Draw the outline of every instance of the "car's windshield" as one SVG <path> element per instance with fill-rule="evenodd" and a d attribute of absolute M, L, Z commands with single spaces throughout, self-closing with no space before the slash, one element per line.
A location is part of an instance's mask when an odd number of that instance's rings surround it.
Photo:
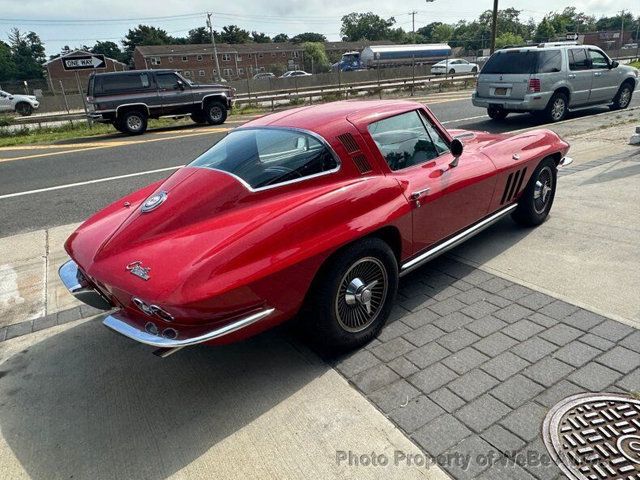
<path fill-rule="evenodd" d="M 334 170 L 338 167 L 337 161 L 327 146 L 311 134 L 296 130 L 273 128 L 236 129 L 189 165 L 220 170 L 234 175 L 254 189 L 275 185 L 296 180 Z"/>

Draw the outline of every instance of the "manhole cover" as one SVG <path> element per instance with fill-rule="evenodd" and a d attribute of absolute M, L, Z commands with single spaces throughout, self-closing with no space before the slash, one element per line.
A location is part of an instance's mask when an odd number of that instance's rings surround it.
<path fill-rule="evenodd" d="M 553 459 L 570 480 L 640 480 L 640 401 L 624 395 L 610 394 L 580 394 L 565 399 L 551 409 L 544 420 L 543 429 L 544 442 Z"/>

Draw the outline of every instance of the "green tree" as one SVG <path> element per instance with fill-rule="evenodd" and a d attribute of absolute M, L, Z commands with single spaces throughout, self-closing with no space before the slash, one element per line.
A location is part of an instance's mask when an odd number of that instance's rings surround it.
<path fill-rule="evenodd" d="M 582 32 L 594 30 L 596 22 L 595 17 L 587 15 L 582 12 L 578 12 L 575 7 L 567 7 L 561 12 L 552 12 L 547 15 L 547 18 L 557 35 L 566 33 L 579 31 Z"/>
<path fill-rule="evenodd" d="M 252 31 L 251 36 L 252 40 L 256 43 L 271 43 L 272 41 L 271 37 L 264 33 L 261 33 L 256 31 Z"/>
<path fill-rule="evenodd" d="M 437 26 L 442 25 L 442 22 L 432 22 L 422 27 L 418 28 L 416 32 L 422 36 L 426 42 L 432 42 L 433 31 Z"/>
<path fill-rule="evenodd" d="M 320 42 L 303 42 L 303 48 L 305 63 L 312 72 L 313 73 L 322 73 L 330 70 L 330 63 L 325 48 L 324 43 Z"/>
<path fill-rule="evenodd" d="M 545 16 L 542 20 L 538 25 L 534 36 L 534 40 L 539 43 L 548 41 L 552 39 L 556 35 L 556 31 L 547 17 Z"/>
<path fill-rule="evenodd" d="M 504 32 L 496 37 L 496 48 L 501 49 L 499 48 L 504 48 L 510 46 L 516 46 L 525 44 L 523 37 L 519 35 L 509 32 Z"/>
<path fill-rule="evenodd" d="M 146 25 L 138 25 L 138 27 L 129 30 L 122 41 L 124 47 L 123 60 L 128 63 L 130 61 L 136 46 L 155 45 L 164 45 L 173 43 L 173 40 L 165 30 Z"/>
<path fill-rule="evenodd" d="M 10 46 L 6 43 L 0 40 L 0 82 L 15 79 L 17 71 L 16 70 L 16 66 L 12 54 Z"/>
<path fill-rule="evenodd" d="M 289 40 L 289 38 L 287 34 L 283 33 L 279 33 L 273 37 L 273 41 L 276 43 L 281 43 L 290 41 Z"/>
<path fill-rule="evenodd" d="M 9 35 L 9 43 L 11 51 L 11 57 L 15 66 L 15 78 L 19 80 L 43 78 L 43 69 L 42 65 L 46 59 L 44 44 L 41 41 L 37 34 L 33 32 L 29 32 L 25 34 L 21 33 L 19 29 L 13 28 Z"/>
<path fill-rule="evenodd" d="M 346 41 L 370 40 L 372 41 L 389 39 L 391 32 L 391 27 L 396 23 L 394 18 L 385 19 L 371 12 L 362 13 L 353 12 L 342 17 L 342 21 L 341 34 Z"/>
<path fill-rule="evenodd" d="M 446 43 L 450 41 L 454 35 L 455 31 L 454 27 L 450 25 L 441 23 L 443 24 L 438 25 L 433 29 L 431 39 L 433 42 Z"/>
<path fill-rule="evenodd" d="M 194 29 L 189 30 L 188 34 L 186 38 L 186 43 L 191 44 L 207 44 L 211 43 L 211 36 L 209 31 L 206 27 L 202 26 Z"/>
<path fill-rule="evenodd" d="M 229 25 L 224 27 L 220 33 L 220 41 L 224 43 L 235 44 L 242 44 L 250 42 L 250 32 L 241 28 L 236 25 Z"/>
<path fill-rule="evenodd" d="M 123 53 L 115 42 L 109 41 L 97 41 L 96 44 L 90 49 L 90 53 L 106 55 L 105 56 L 116 60 L 123 61 Z"/>
<path fill-rule="evenodd" d="M 311 32 L 307 32 L 296 35 L 289 40 L 294 43 L 315 42 L 326 42 L 327 40 L 325 35 L 319 33 Z"/>

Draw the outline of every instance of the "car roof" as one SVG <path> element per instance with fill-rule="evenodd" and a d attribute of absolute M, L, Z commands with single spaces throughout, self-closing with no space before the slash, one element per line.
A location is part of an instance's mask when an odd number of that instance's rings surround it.
<path fill-rule="evenodd" d="M 276 113 L 258 118 L 245 124 L 240 128 L 263 127 L 273 127 L 298 128 L 311 131 L 326 138 L 334 134 L 335 130 L 347 122 L 351 122 L 357 127 L 365 126 L 377 120 L 409 111 L 425 107 L 417 102 L 401 100 L 347 100 L 297 108 Z"/>

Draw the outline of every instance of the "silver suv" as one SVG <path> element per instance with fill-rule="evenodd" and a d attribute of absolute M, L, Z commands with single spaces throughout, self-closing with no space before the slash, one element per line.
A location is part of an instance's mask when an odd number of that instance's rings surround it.
<path fill-rule="evenodd" d="M 556 122 L 564 119 L 568 111 L 600 105 L 609 105 L 611 109 L 623 109 L 628 106 L 639 79 L 638 69 L 628 66 L 623 66 L 612 60 L 600 49 L 594 46 L 571 44 L 541 44 L 537 46 L 502 49 L 493 54 L 483 68 L 478 78 L 476 90 L 471 97 L 473 105 L 486 108 L 489 116 L 496 120 L 504 120 L 510 112 L 527 112 L 546 117 L 547 121 Z"/>

